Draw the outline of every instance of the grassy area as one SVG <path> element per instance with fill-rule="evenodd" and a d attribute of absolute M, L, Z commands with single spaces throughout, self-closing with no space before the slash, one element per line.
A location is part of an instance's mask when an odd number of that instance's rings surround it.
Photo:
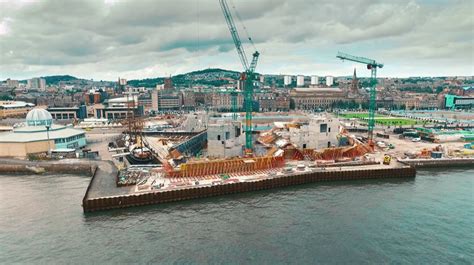
<path fill-rule="evenodd" d="M 375 120 L 376 124 L 387 126 L 398 126 L 403 125 L 401 126 L 410 125 L 420 125 L 424 123 L 421 121 L 405 118 L 392 117 L 378 114 L 375 115 Z M 368 120 L 368 113 L 348 113 L 339 115 L 345 118 L 355 118 L 361 120 Z"/>

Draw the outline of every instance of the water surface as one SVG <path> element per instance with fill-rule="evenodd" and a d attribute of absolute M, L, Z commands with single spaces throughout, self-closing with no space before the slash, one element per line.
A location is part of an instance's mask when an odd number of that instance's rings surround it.
<path fill-rule="evenodd" d="M 88 177 L 67 175 L 25 176 L 0 176 L 0 263 L 179 263 L 203 264 L 210 263 L 238 264 L 245 263 L 265 264 L 286 263 L 303 264 L 392 263 L 431 264 L 435 263 L 470 264 L 474 263 L 474 230 L 473 169 L 419 171 L 416 180 L 404 180 L 321 183 L 257 192 L 160 205 L 117 210 L 88 214 L 82 212 L 81 201 L 89 181 Z"/>

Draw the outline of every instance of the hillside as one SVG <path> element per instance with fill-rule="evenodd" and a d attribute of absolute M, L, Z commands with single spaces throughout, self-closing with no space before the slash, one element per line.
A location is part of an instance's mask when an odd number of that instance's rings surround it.
<path fill-rule="evenodd" d="M 200 70 L 174 76 L 171 77 L 172 81 L 175 86 L 188 86 L 192 84 L 209 85 L 217 86 L 227 84 L 229 81 L 224 79 L 239 79 L 239 72 L 216 68 L 210 68 L 208 69 Z M 164 84 L 164 77 L 159 77 L 157 78 L 153 78 L 134 80 L 129 80 L 127 84 L 138 87 L 142 86 L 145 87 L 154 87 L 159 84 Z"/>
<path fill-rule="evenodd" d="M 57 75 L 53 76 L 49 76 L 41 77 L 41 78 L 45 79 L 47 84 L 50 85 L 56 85 L 63 81 L 66 82 L 78 80 L 79 79 L 75 77 L 70 75 Z"/>

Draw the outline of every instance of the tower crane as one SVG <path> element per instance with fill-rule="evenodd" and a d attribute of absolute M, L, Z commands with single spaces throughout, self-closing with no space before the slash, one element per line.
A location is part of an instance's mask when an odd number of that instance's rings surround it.
<path fill-rule="evenodd" d="M 346 53 L 338 52 L 336 57 L 340 59 L 345 60 L 361 63 L 367 65 L 367 69 L 371 70 L 370 92 L 369 107 L 368 130 L 368 141 L 369 145 L 373 148 L 374 147 L 373 136 L 373 131 L 375 124 L 375 119 L 376 97 L 376 88 L 377 80 L 376 76 L 377 72 L 377 68 L 383 68 L 383 64 L 379 63 L 374 60 L 363 57 L 354 56 Z"/>
<path fill-rule="evenodd" d="M 244 87 L 243 91 L 244 95 L 244 108 L 246 113 L 245 124 L 245 151 L 246 155 L 251 155 L 253 150 L 252 135 L 252 118 L 253 102 L 255 71 L 260 53 L 256 50 L 252 55 L 252 60 L 249 65 L 242 43 L 226 0 L 219 0 L 220 5 L 236 48 L 240 59 L 244 69 L 244 71 L 241 75 L 240 79 L 243 81 Z M 232 99 L 233 108 L 236 109 L 236 100 Z M 232 98 L 236 98 L 236 94 L 234 94 Z M 248 41 L 252 42 L 250 36 Z"/>

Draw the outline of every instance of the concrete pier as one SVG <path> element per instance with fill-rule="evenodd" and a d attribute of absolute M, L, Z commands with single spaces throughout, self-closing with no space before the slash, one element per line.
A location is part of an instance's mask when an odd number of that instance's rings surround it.
<path fill-rule="evenodd" d="M 100 168 L 93 177 L 85 195 L 83 201 L 83 210 L 87 212 L 110 209 L 162 203 L 208 197 L 259 190 L 269 189 L 315 182 L 372 179 L 413 178 L 417 175 L 415 168 L 408 166 L 399 166 L 369 165 L 358 167 L 348 167 L 321 169 L 320 168 L 314 169 L 309 172 L 295 172 L 277 176 L 269 176 L 256 178 L 238 182 L 232 182 L 213 185 L 195 185 L 184 187 L 175 187 L 171 189 L 138 192 L 131 188 L 118 188 L 114 187 L 113 177 L 102 174 Z"/>

